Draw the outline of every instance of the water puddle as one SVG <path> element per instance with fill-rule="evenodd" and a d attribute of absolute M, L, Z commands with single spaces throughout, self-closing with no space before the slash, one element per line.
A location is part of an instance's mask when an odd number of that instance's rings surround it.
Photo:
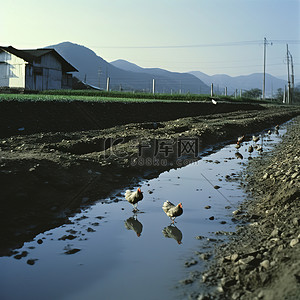
<path fill-rule="evenodd" d="M 33 241 L 25 243 L 14 257 L 1 257 L 0 299 L 50 299 L 76 300 L 87 299 L 175 299 L 180 291 L 175 287 L 194 270 L 200 271 L 206 261 L 192 259 L 198 250 L 199 257 L 209 257 L 215 244 L 224 241 L 226 237 L 215 232 L 234 232 L 237 224 L 232 221 L 232 213 L 246 196 L 238 181 L 234 180 L 250 158 L 261 154 L 255 150 L 251 155 L 247 148 L 254 143 L 246 140 L 238 151 L 233 143 L 208 149 L 202 153 L 199 161 L 182 168 L 162 173 L 157 179 L 142 181 L 140 185 L 145 197 L 138 205 L 140 210 L 136 215 L 132 211 L 132 207 L 123 197 L 125 190 L 115 191 L 118 201 L 107 204 L 103 200 L 70 219 L 70 223 L 38 235 Z M 184 212 L 173 225 L 162 209 L 162 203 L 167 200 L 177 204 L 182 201 Z M 282 125 L 278 133 L 265 134 L 257 144 L 263 146 L 264 153 L 281 140 L 280 136 L 286 131 Z"/>

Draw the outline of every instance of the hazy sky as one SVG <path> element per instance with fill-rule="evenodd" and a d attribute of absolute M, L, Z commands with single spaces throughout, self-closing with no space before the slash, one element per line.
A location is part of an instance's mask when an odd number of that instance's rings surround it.
<path fill-rule="evenodd" d="M 20 49 L 44 47 L 66 41 L 84 45 L 109 62 L 118 59 L 124 59 L 137 64 L 142 67 L 157 67 L 180 72 L 201 71 L 210 75 L 224 73 L 232 76 L 263 72 L 263 40 L 265 36 L 269 42 L 267 49 L 266 71 L 276 76 L 287 75 L 286 56 L 286 43 L 289 43 L 289 48 L 293 58 L 296 81 L 300 81 L 300 0 L 134 0 L 11 0 L 1 2 L 0 35 L 0 45 L 6 46 L 11 45 Z"/>

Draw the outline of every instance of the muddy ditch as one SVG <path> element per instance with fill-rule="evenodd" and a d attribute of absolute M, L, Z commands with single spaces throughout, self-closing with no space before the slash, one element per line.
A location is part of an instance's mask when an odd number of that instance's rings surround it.
<path fill-rule="evenodd" d="M 158 120 L 142 123 L 135 123 L 98 130 L 92 130 L 69 132 L 40 133 L 25 135 L 11 136 L 0 140 L 1 169 L 0 178 L 2 185 L 0 196 L 2 200 L 1 219 L 1 255 L 7 255 L 12 254 L 11 250 L 22 246 L 23 242 L 32 239 L 36 234 L 65 223 L 68 216 L 95 202 L 98 198 L 109 196 L 113 189 L 136 185 L 141 178 L 155 178 L 163 171 L 184 166 L 195 159 L 195 153 L 187 153 L 178 158 L 178 141 L 185 139 L 198 143 L 197 151 L 201 151 L 207 145 L 236 139 L 239 135 L 250 135 L 253 133 L 286 121 L 299 114 L 300 109 L 296 107 L 266 107 L 252 110 L 231 112 L 204 116 L 196 116 L 163 122 Z M 53 121 L 46 118 L 45 123 L 49 124 Z M 89 197 L 83 199 L 83 193 Z M 167 144 L 171 141 L 171 149 Z M 111 202 L 116 201 L 112 196 Z M 27 119 L 31 116 L 29 112 Z"/>

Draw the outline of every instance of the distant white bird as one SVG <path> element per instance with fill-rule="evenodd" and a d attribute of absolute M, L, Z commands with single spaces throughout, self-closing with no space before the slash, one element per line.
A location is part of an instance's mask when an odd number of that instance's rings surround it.
<path fill-rule="evenodd" d="M 245 142 L 244 141 L 245 136 L 244 135 L 240 137 L 239 137 L 237 141 L 239 143 Z"/>
<path fill-rule="evenodd" d="M 259 139 L 259 136 L 252 136 L 252 139 L 255 143 L 259 141 L 260 137 Z"/>
<path fill-rule="evenodd" d="M 217 101 L 213 99 L 212 98 L 212 102 L 215 106 L 217 103 Z"/>

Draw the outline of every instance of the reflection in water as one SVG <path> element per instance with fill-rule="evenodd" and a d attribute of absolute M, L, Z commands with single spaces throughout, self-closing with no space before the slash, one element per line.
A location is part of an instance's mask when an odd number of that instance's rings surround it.
<path fill-rule="evenodd" d="M 137 220 L 137 216 L 135 213 L 133 216 L 129 218 L 125 221 L 124 221 L 126 229 L 130 230 L 134 230 L 136 233 L 139 238 L 143 229 L 143 227 L 142 223 Z"/>
<path fill-rule="evenodd" d="M 253 146 L 251 144 L 248 148 L 248 152 L 250 153 L 251 156 L 251 154 L 254 150 Z"/>
<path fill-rule="evenodd" d="M 236 152 L 235 155 L 238 159 L 243 159 L 243 155 L 238 152 Z"/>
<path fill-rule="evenodd" d="M 173 224 L 170 225 L 166 227 L 162 230 L 163 234 L 166 238 L 172 238 L 176 240 L 178 244 L 182 244 L 182 242 L 181 242 L 183 237 L 182 232 Z"/>

